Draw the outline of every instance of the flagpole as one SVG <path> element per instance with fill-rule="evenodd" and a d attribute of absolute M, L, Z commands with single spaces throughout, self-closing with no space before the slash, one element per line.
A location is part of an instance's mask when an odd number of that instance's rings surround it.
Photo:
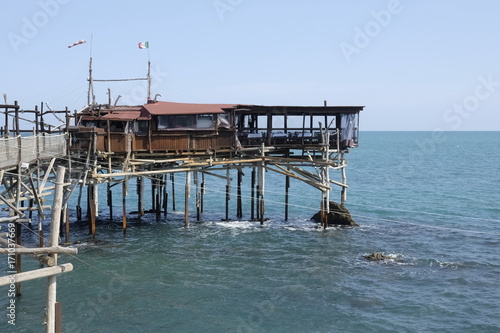
<path fill-rule="evenodd" d="M 93 35 L 91 32 L 90 47 L 90 52 L 89 57 L 90 55 L 89 68 L 89 79 L 88 98 L 87 105 L 91 105 L 91 101 L 93 98 L 94 93 L 93 92 L 93 88 L 92 69 L 92 51 L 93 39 Z"/>
<path fill-rule="evenodd" d="M 151 98 L 151 79 L 150 70 L 151 64 L 150 57 L 149 42 L 148 45 L 148 72 L 147 76 L 148 80 L 148 86 L 147 99 L 150 100 Z"/>

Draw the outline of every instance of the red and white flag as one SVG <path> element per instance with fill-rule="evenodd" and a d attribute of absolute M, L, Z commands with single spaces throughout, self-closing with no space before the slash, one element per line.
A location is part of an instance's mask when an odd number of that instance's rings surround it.
<path fill-rule="evenodd" d="M 73 46 L 79 45 L 87 42 L 84 40 L 80 40 L 68 46 L 68 48 L 75 47 Z"/>

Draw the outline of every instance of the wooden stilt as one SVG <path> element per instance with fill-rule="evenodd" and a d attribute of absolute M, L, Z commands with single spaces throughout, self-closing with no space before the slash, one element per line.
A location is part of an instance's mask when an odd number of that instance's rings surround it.
<path fill-rule="evenodd" d="M 324 229 L 327 229 L 328 225 L 328 206 L 329 204 L 327 198 L 326 193 L 328 190 L 324 191 L 323 192 L 323 198 L 321 206 L 321 216 L 322 222 Z"/>
<path fill-rule="evenodd" d="M 174 173 L 171 173 L 170 176 L 171 180 L 172 196 L 172 210 L 175 211 L 176 211 L 175 198 L 175 178 Z"/>
<path fill-rule="evenodd" d="M 264 221 L 265 203 L 264 205 L 265 189 L 265 162 L 263 158 L 258 170 L 259 172 L 258 178 L 259 178 L 258 196 L 259 216 L 260 224 L 263 225 Z M 262 149 L 261 153 L 264 158 L 265 155 L 264 148 L 264 144 L 262 144 Z"/>
<path fill-rule="evenodd" d="M 22 225 L 20 222 L 16 222 L 15 225 L 16 228 L 15 241 L 17 245 L 22 245 Z M 16 272 L 21 274 L 22 270 L 22 262 L 21 255 L 16 253 L 15 258 Z M 21 296 L 22 292 L 22 287 L 20 282 L 15 283 L 16 291 L 16 296 Z"/>
<path fill-rule="evenodd" d="M 156 188 L 156 179 L 154 175 L 151 179 L 151 200 L 152 204 L 151 211 L 155 211 L 156 209 L 156 194 L 155 196 Z"/>
<path fill-rule="evenodd" d="M 67 205 L 66 203 L 65 210 L 65 218 L 66 216 L 65 223 L 65 243 L 68 244 L 70 243 L 70 232 L 69 215 L 69 210 Z"/>
<path fill-rule="evenodd" d="M 205 188 L 205 175 L 206 174 L 202 173 L 201 194 L 201 204 L 200 202 L 201 209 L 201 213 L 203 213 L 204 205 L 204 197 L 206 189 Z"/>
<path fill-rule="evenodd" d="M 111 187 L 110 180 L 107 183 L 107 204 L 109 208 L 109 219 L 111 223 L 113 219 L 113 200 Z"/>
<path fill-rule="evenodd" d="M 29 210 L 29 221 L 30 219 L 29 223 L 30 229 L 32 226 L 33 211 L 32 209 L 34 205 L 34 199 L 30 199 L 29 202 L 29 206 L 28 204 Z M 33 190 L 33 191 L 35 191 L 34 187 Z M 34 193 L 36 192 L 34 192 L 32 192 Z"/>
<path fill-rule="evenodd" d="M 161 197 L 162 191 L 161 180 L 160 180 L 157 175 L 155 178 L 156 191 L 155 200 L 156 201 L 155 206 L 155 212 L 156 222 L 160 222 L 161 210 Z"/>
<path fill-rule="evenodd" d="M 187 171 L 186 174 L 185 194 L 185 201 L 184 214 L 185 226 L 188 227 L 189 225 L 189 213 L 188 215 L 189 207 L 190 188 L 191 178 L 191 172 Z"/>
<path fill-rule="evenodd" d="M 143 203 L 144 195 L 144 177 L 142 176 L 138 177 L 137 178 L 137 184 L 138 204 L 138 212 L 139 222 L 144 213 L 144 201 Z"/>
<path fill-rule="evenodd" d="M 230 191 L 230 170 L 229 166 L 227 166 L 226 171 L 226 191 L 225 204 L 226 202 L 225 209 L 225 220 L 228 221 L 229 219 L 229 209 Z"/>
<path fill-rule="evenodd" d="M 347 197 L 347 188 L 346 186 L 342 186 L 341 195 L 341 204 L 344 205 L 346 201 Z M 341 170 L 342 176 L 342 184 L 347 185 L 347 180 L 345 167 L 344 166 Z M 343 157 L 342 155 L 342 159 L 343 161 Z"/>
<path fill-rule="evenodd" d="M 88 186 L 88 204 L 89 208 L 88 211 L 90 215 L 90 225 L 89 223 L 91 237 L 92 241 L 95 241 L 96 229 L 96 211 L 97 207 L 94 198 L 94 191 L 96 191 L 96 188 L 94 184 L 92 184 Z"/>
<path fill-rule="evenodd" d="M 289 213 L 289 193 L 290 181 L 290 177 L 288 176 L 286 176 L 285 181 L 285 221 L 288 221 Z"/>
<path fill-rule="evenodd" d="M 109 179 L 107 183 L 107 202 L 109 209 L 109 221 L 112 222 L 113 220 L 113 200 L 111 186 L 111 179 Z M 112 174 L 112 161 L 111 154 L 108 158 L 108 173 Z M 107 123 L 108 127 L 108 148 L 110 151 L 110 145 L 111 147 L 109 140 L 110 137 L 109 132 L 110 134 L 109 128 L 110 122 L 108 119 Z"/>
<path fill-rule="evenodd" d="M 125 177 L 122 184 L 122 227 L 124 236 L 126 234 L 127 224 L 127 220 L 126 203 L 126 199 L 128 187 L 128 179 Z"/>
<path fill-rule="evenodd" d="M 237 218 L 240 219 L 243 217 L 242 208 L 242 197 L 241 186 L 242 182 L 243 172 L 240 167 L 239 169 L 238 167 L 237 189 Z"/>
<path fill-rule="evenodd" d="M 59 220 L 62 207 L 64 180 L 65 168 L 60 166 L 57 168 L 56 185 L 54 196 L 54 201 L 52 209 L 51 222 L 50 246 L 58 246 L 59 240 L 59 227 L 60 225 Z M 47 311 L 46 322 L 47 320 L 46 332 L 51 333 L 55 332 L 56 318 L 56 311 L 55 307 L 56 299 L 56 275 L 48 276 L 47 303 L 46 307 Z M 50 256 L 54 258 L 54 262 L 57 266 L 57 254 L 51 254 Z"/>
<path fill-rule="evenodd" d="M 55 305 L 55 333 L 61 333 L 62 331 L 62 307 L 60 302 L 56 302 Z"/>
<path fill-rule="evenodd" d="M 167 216 L 168 199 L 167 184 L 168 176 L 169 175 L 165 174 L 163 176 L 164 181 L 163 192 L 163 208 L 164 218 L 168 217 Z"/>
<path fill-rule="evenodd" d="M 256 172 L 255 167 L 252 167 L 251 180 L 251 220 L 255 220 L 255 190 Z"/>
<path fill-rule="evenodd" d="M 195 171 L 194 174 L 194 183 L 196 187 L 196 203 L 197 217 L 197 221 L 200 222 L 201 218 L 201 184 L 200 184 L 197 171 Z"/>

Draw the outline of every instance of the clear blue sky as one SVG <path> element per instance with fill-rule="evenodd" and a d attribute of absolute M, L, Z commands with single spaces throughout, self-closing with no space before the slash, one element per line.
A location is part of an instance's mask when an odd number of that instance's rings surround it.
<path fill-rule="evenodd" d="M 200 103 L 242 103 L 272 105 L 322 105 L 324 99 L 331 105 L 366 105 L 361 118 L 361 130 L 500 130 L 500 1 L 430 0 L 307 0 L 166 0 L 162 1 L 25 0 L 21 1 L 1 1 L 0 93 L 7 93 L 10 104 L 17 99 L 23 109 L 33 109 L 34 105 L 45 101 L 54 109 L 80 109 L 86 104 L 88 67 L 91 35 L 95 79 L 145 77 L 149 52 L 153 70 L 153 94 L 161 93 L 161 100 Z M 97 102 L 107 103 L 107 87 L 111 88 L 113 99 L 122 94 L 122 101 L 137 104 L 144 102 L 145 88 L 141 81 L 129 83 L 95 83 Z M 139 50 L 137 43 L 149 40 L 150 50 Z M 71 48 L 66 46 L 84 38 L 88 43 Z"/>

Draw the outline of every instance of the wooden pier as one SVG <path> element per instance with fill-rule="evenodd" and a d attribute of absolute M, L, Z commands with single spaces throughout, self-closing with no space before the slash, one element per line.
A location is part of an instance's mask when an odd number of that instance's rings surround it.
<path fill-rule="evenodd" d="M 112 189 L 121 184 L 122 199 L 121 204 L 123 231 L 127 230 L 127 194 L 131 180 L 136 180 L 138 199 L 137 211 L 140 218 L 146 211 L 153 211 L 158 219 L 167 213 L 168 181 L 172 183 L 172 198 L 176 172 L 185 174 L 185 226 L 189 224 L 188 204 L 192 186 L 196 194 L 196 218 L 201 221 L 205 176 L 222 178 L 226 183 L 226 219 L 230 219 L 228 200 L 231 183 L 230 170 L 237 170 L 237 219 L 243 218 L 241 185 L 245 169 L 251 170 L 251 211 L 248 218 L 265 223 L 265 174 L 269 171 L 281 174 L 285 179 L 285 219 L 288 219 L 288 191 L 291 177 L 319 190 L 322 210 L 327 215 L 332 188 L 339 187 L 339 202 L 344 205 L 347 196 L 346 153 L 358 145 L 359 113 L 364 108 L 359 106 L 308 106 L 277 106 L 222 104 L 195 104 L 154 101 L 149 99 L 145 105 L 119 106 L 111 104 L 91 104 L 72 114 L 67 110 L 50 112 L 65 113 L 65 123 L 55 132 L 40 122 L 44 113 L 36 108 L 22 113 L 34 114 L 32 136 L 22 136 L 18 121 L 19 105 L 0 105 L 5 111 L 6 117 L 14 113 L 14 128 L 9 132 L 7 117 L 2 132 L 5 136 L 0 142 L 0 175 L 4 190 L 0 197 L 2 203 L 18 211 L 36 211 L 40 229 L 44 214 L 43 197 L 47 195 L 47 180 L 54 177 L 53 169 L 61 164 L 68 169 L 64 213 L 70 196 L 77 196 L 76 214 L 78 220 L 82 220 L 82 206 L 86 207 L 90 233 L 95 239 L 99 186 L 107 186 L 107 203 L 112 217 L 117 203 L 113 203 Z M 145 178 L 151 180 L 151 201 L 144 197 Z M 339 172 L 338 182 L 332 179 L 331 172 Z M 70 238 L 68 225 L 65 224 L 66 241 Z M 148 210 L 144 207 L 147 202 L 152 207 Z M 68 215 L 63 213 L 64 224 Z M 322 225 L 328 226 L 325 219 Z M 87 195 L 83 198 L 85 187 Z"/>
<path fill-rule="evenodd" d="M 275 106 L 228 104 L 193 104 L 156 101 L 148 99 L 144 105 L 122 105 L 90 103 L 78 112 L 44 110 L 44 104 L 31 110 L 21 110 L 18 103 L 0 105 L 5 121 L 0 130 L 3 137 L 0 141 L 0 205 L 5 216 L 0 216 L 0 222 L 14 223 L 16 230 L 16 273 L 21 274 L 21 254 L 29 253 L 43 264 L 52 266 L 54 271 L 46 271 L 42 274 L 57 274 L 70 268 L 56 265 L 55 253 L 65 253 L 58 241 L 59 233 L 66 244 L 71 242 L 69 210 L 75 209 L 78 221 L 87 221 L 91 238 L 95 240 L 97 233 L 96 223 L 99 201 L 99 186 L 106 186 L 107 200 L 111 219 L 120 205 L 123 234 L 127 229 L 129 211 L 136 210 L 139 218 L 147 212 L 154 213 L 158 221 L 167 216 L 170 184 L 171 210 L 176 210 L 175 175 L 181 173 L 185 175 L 184 198 L 184 226 L 190 224 L 189 203 L 191 192 L 195 192 L 196 221 L 202 221 L 206 186 L 205 177 L 216 177 L 226 183 L 225 219 L 248 219 L 264 225 L 266 218 L 266 172 L 274 172 L 284 176 L 285 204 L 285 221 L 288 217 L 290 179 L 296 179 L 319 190 L 318 200 L 324 229 L 328 227 L 327 216 L 333 188 L 339 188 L 338 199 L 343 206 L 347 197 L 346 154 L 358 145 L 359 117 L 362 106 L 328 106 L 326 102 L 320 106 Z M 22 229 L 38 230 L 39 243 L 36 249 L 22 249 Z M 249 175 L 251 188 L 250 212 L 243 212 L 241 187 L 244 175 Z M 237 171 L 236 216 L 230 214 L 231 169 Z M 127 200 L 130 182 L 136 180 L 137 206 L 130 206 Z M 49 214 L 56 227 L 51 227 L 50 243 L 46 242 L 43 232 L 43 224 Z M 48 125 L 44 119 L 50 113 L 65 116 L 60 125 Z M 112 191 L 116 186 L 121 187 L 122 201 L 114 203 Z M 54 199 L 57 207 L 45 205 L 46 198 L 55 192 L 60 199 Z M 32 130 L 21 130 L 19 120 L 32 122 Z M 146 178 L 151 182 L 151 198 L 145 196 Z M 53 310 L 50 304 L 50 323 L 48 332 L 53 332 Z M 338 173 L 340 181 L 333 180 L 332 172 Z M 71 196 L 77 207 L 68 207 Z M 86 220 L 82 214 L 82 205 L 86 210 Z M 61 179 L 59 171 L 62 167 L 65 171 Z M 26 277 L 18 274 L 18 282 Z M 16 293 L 21 294 L 19 282 Z M 56 297 L 50 296 L 51 305 Z"/>

